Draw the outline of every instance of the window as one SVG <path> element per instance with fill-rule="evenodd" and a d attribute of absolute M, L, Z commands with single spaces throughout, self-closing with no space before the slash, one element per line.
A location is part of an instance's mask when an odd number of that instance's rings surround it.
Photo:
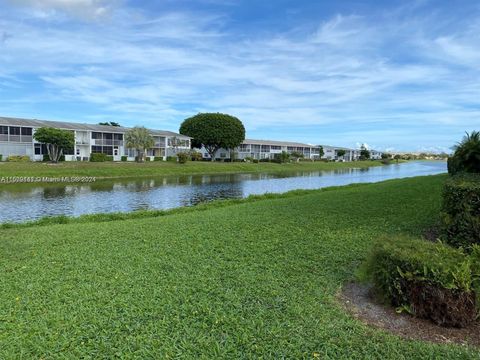
<path fill-rule="evenodd" d="M 102 151 L 105 154 L 109 155 L 113 155 L 113 147 L 111 146 L 103 146 Z"/>
<path fill-rule="evenodd" d="M 92 139 L 102 139 L 102 133 L 97 132 L 93 132 L 92 135 Z"/>
<path fill-rule="evenodd" d="M 0 135 L 8 135 L 8 126 L 0 126 Z"/>
<path fill-rule="evenodd" d="M 113 138 L 113 134 L 109 133 L 104 133 L 103 136 L 104 140 L 105 139 L 111 140 Z"/>
<path fill-rule="evenodd" d="M 281 146 L 277 146 L 273 145 L 271 147 L 272 150 L 281 150 Z"/>
<path fill-rule="evenodd" d="M 48 154 L 47 147 L 45 144 L 35 143 L 34 146 L 34 153 L 35 155 L 39 155 Z"/>
<path fill-rule="evenodd" d="M 28 128 L 22 127 L 21 130 L 21 135 L 27 136 L 31 136 L 32 134 L 32 128 Z"/>
<path fill-rule="evenodd" d="M 102 153 L 102 146 L 92 146 L 91 152 L 94 153 Z"/>
<path fill-rule="evenodd" d="M 123 140 L 123 134 L 114 134 L 114 140 Z"/>
<path fill-rule="evenodd" d="M 10 135 L 20 135 L 20 127 L 14 127 L 11 126 L 9 127 Z"/>

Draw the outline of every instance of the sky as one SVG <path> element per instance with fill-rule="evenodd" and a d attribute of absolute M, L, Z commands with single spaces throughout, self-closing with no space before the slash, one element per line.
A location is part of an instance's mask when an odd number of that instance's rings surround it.
<path fill-rule="evenodd" d="M 144 125 L 151 128 L 176 131 L 184 119 L 200 112 L 220 112 L 234 115 L 244 122 L 248 138 L 294 141 L 352 147 L 365 143 L 372 148 L 389 151 L 448 151 L 467 131 L 480 130 L 480 2 L 472 0 L 363 1 L 281 0 L 161 0 L 154 1 L 102 0 L 0 0 L 0 116 L 5 116 L 92 123 L 115 121 L 124 126 Z"/>

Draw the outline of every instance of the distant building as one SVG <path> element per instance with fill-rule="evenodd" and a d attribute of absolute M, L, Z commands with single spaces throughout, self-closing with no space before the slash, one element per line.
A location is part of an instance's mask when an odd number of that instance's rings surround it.
<path fill-rule="evenodd" d="M 91 153 L 102 153 L 113 156 L 114 161 L 120 161 L 122 156 L 126 156 L 128 161 L 133 161 L 137 155 L 136 150 L 125 147 L 124 137 L 129 128 L 111 126 L 52 121 L 0 117 L 0 153 L 5 161 L 10 155 L 25 155 L 36 161 L 43 161 L 43 155 L 47 154 L 45 145 L 36 142 L 33 137 L 36 129 L 43 127 L 51 127 L 74 132 L 75 139 L 74 148 L 69 150 L 65 155 L 65 161 L 88 161 Z M 174 132 L 158 130 L 149 130 L 155 141 L 154 146 L 148 150 L 146 155 L 152 158 L 159 157 L 164 159 L 168 156 L 173 156 L 179 151 L 189 151 L 191 138 Z"/>
<path fill-rule="evenodd" d="M 360 155 L 360 150 L 326 145 L 314 145 L 302 143 L 270 140 L 261 140 L 245 139 L 242 144 L 231 151 L 227 149 L 219 149 L 216 154 L 216 160 L 220 160 L 231 159 L 232 152 L 235 159 L 242 160 L 248 158 L 261 160 L 262 159 L 274 159 L 276 154 L 280 154 L 284 151 L 290 154 L 294 152 L 303 154 L 305 159 L 317 160 L 322 159 L 330 161 L 355 161 L 359 159 Z M 205 159 L 209 159 L 210 156 L 204 147 L 200 151 Z M 381 158 L 381 152 L 375 151 L 375 159 Z M 323 148 L 324 154 L 320 158 L 320 147 Z M 340 149 L 346 153 L 341 156 L 339 154 Z"/>

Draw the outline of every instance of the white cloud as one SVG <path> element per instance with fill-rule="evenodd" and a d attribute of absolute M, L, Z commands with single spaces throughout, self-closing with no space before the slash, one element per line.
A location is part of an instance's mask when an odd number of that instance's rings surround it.
<path fill-rule="evenodd" d="M 299 141 L 322 142 L 321 127 L 338 125 L 343 145 L 354 146 L 357 141 L 375 141 L 375 146 L 382 147 L 382 141 L 389 141 L 397 148 L 403 146 L 402 136 L 424 143 L 439 139 L 438 134 L 417 136 L 412 135 L 421 124 L 469 129 L 479 120 L 479 111 L 465 104 L 477 104 L 480 87 L 478 83 L 478 42 L 469 25 L 448 36 L 429 32 L 433 19 L 408 19 L 408 24 L 416 23 L 415 27 L 407 26 L 401 17 L 375 22 L 362 16 L 338 15 L 319 24 L 317 32 L 301 28 L 294 32 L 246 37 L 231 31 L 228 26 L 228 18 L 222 14 L 203 14 L 184 12 L 167 12 L 154 16 L 131 9 L 113 12 L 109 22 L 79 24 L 63 26 L 40 26 L 37 21 L 18 22 L 14 17 L 0 19 L 0 34 L 8 29 L 9 39 L 0 44 L 0 76 L 8 80 L 29 76 L 40 80 L 39 88 L 58 102 L 85 104 L 125 119 L 141 119 L 150 124 L 161 119 L 174 130 L 183 118 L 198 111 L 229 111 L 242 119 L 251 133 L 274 127 L 283 129 L 319 127 L 318 133 L 307 132 Z M 32 1 L 24 0 L 20 4 L 45 12 L 54 11 L 82 17 L 95 18 L 106 8 L 109 12 L 118 3 L 92 0 L 63 0 Z M 370 131 L 373 126 L 382 126 L 382 132 Z M 464 68 L 460 74 L 455 68 L 460 65 Z M 392 124 L 396 129 L 387 131 Z"/>
<path fill-rule="evenodd" d="M 32 16 L 40 18 L 48 18 L 56 16 L 59 13 L 64 13 L 68 15 L 88 19 L 93 19 L 101 17 L 109 13 L 114 7 L 118 5 L 118 1 L 112 0 L 9 0 L 11 5 L 32 9 Z"/>

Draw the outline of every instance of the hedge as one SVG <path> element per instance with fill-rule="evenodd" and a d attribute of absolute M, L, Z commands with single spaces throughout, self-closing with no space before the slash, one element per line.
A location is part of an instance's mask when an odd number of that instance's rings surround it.
<path fill-rule="evenodd" d="M 128 159 L 128 157 L 126 156 L 121 156 L 121 160 L 122 162 L 126 162 Z"/>
<path fill-rule="evenodd" d="M 90 161 L 93 162 L 103 162 L 107 161 L 108 157 L 109 156 L 103 153 L 91 153 L 90 156 Z M 113 156 L 112 159 L 113 161 Z"/>
<path fill-rule="evenodd" d="M 384 299 L 400 309 L 406 310 L 418 317 L 429 319 L 440 325 L 446 326 L 463 327 L 475 321 L 477 313 L 476 298 L 474 289 L 475 273 L 472 258 L 464 254 L 461 250 L 439 243 L 428 242 L 423 240 L 402 237 L 390 238 L 378 243 L 368 260 L 365 267 L 367 278 L 371 280 L 376 290 Z"/>
<path fill-rule="evenodd" d="M 468 250 L 475 244 L 480 244 L 480 174 L 475 174 L 463 174 L 450 177 L 445 183 L 443 192 L 442 219 L 442 232 L 446 242 L 455 247 L 462 247 Z"/>

